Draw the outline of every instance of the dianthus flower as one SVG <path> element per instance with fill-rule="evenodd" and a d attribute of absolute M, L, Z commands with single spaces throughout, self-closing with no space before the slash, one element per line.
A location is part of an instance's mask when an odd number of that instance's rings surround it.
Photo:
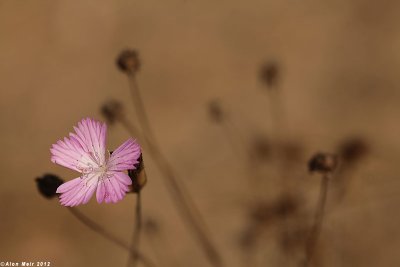
<path fill-rule="evenodd" d="M 75 132 L 54 144 L 50 150 L 52 155 L 51 160 L 52 162 L 76 171 L 80 173 L 80 177 L 74 179 L 63 184 L 58 187 L 56 192 L 61 194 L 60 199 L 61 204 L 65 206 L 75 206 L 87 203 L 95 192 L 98 203 L 107 203 L 120 201 L 130 189 L 129 187 L 132 183 L 131 179 L 125 171 L 135 169 L 142 151 L 136 140 L 130 138 L 110 154 L 106 149 L 106 134 L 107 128 L 106 124 L 89 118 L 79 122 L 77 127 L 74 127 Z"/>

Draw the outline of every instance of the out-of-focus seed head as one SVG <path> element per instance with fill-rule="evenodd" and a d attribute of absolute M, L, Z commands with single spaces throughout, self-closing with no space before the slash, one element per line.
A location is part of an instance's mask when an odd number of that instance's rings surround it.
<path fill-rule="evenodd" d="M 361 138 L 352 138 L 346 140 L 339 145 L 339 154 L 341 158 L 345 164 L 349 164 L 357 162 L 361 159 L 366 155 L 367 155 L 369 151 L 369 147 L 366 141 Z"/>
<path fill-rule="evenodd" d="M 280 196 L 274 202 L 270 203 L 261 202 L 254 206 L 250 214 L 251 217 L 254 222 L 263 223 L 263 224 L 271 222 L 275 220 L 283 219 L 288 216 L 297 212 L 300 206 L 300 199 L 292 195 L 284 194 Z"/>
<path fill-rule="evenodd" d="M 143 159 L 142 154 L 139 158 L 139 162 L 135 165 L 136 169 L 134 169 L 128 170 L 128 174 L 130 177 L 132 181 L 132 192 L 137 193 L 144 187 L 147 182 L 147 178 L 144 167 Z"/>
<path fill-rule="evenodd" d="M 280 244 L 283 250 L 288 252 L 293 251 L 299 249 L 303 249 L 305 245 L 309 232 L 307 225 L 298 224 L 296 227 L 292 228 L 288 228 L 288 232 L 285 232 L 280 235 Z"/>
<path fill-rule="evenodd" d="M 49 199 L 53 198 L 53 197 L 57 196 L 56 190 L 62 183 L 63 185 L 63 180 L 58 177 L 58 176 L 51 174 L 46 174 L 41 177 L 35 178 L 39 192 L 45 197 Z"/>
<path fill-rule="evenodd" d="M 225 117 L 224 111 L 222 109 L 220 101 L 217 99 L 213 99 L 215 100 L 210 101 L 208 105 L 208 109 L 210 117 L 214 122 L 219 123 L 223 122 L 223 121 Z"/>
<path fill-rule="evenodd" d="M 138 53 L 136 50 L 128 49 L 123 51 L 119 54 L 119 55 L 116 60 L 117 67 L 123 72 L 130 74 L 136 74 L 139 70 L 141 65 L 140 62 L 139 58 Z"/>
<path fill-rule="evenodd" d="M 145 221 L 144 226 L 144 228 L 147 233 L 152 234 L 158 234 L 160 231 L 160 226 L 158 222 L 154 219 L 153 218 L 149 218 Z"/>
<path fill-rule="evenodd" d="M 273 88 L 277 86 L 279 82 L 280 74 L 278 63 L 271 61 L 263 64 L 260 69 L 259 76 L 261 82 L 265 84 L 268 88 Z"/>
<path fill-rule="evenodd" d="M 109 124 L 112 124 L 116 122 L 116 121 L 124 116 L 124 109 L 122 103 L 117 100 L 112 99 L 107 101 L 101 106 L 101 113 Z"/>
<path fill-rule="evenodd" d="M 302 159 L 303 155 L 303 147 L 301 143 L 295 142 L 285 142 L 280 144 L 280 151 L 283 158 L 287 163 L 293 163 L 298 162 Z"/>
<path fill-rule="evenodd" d="M 253 138 L 250 149 L 250 155 L 253 159 L 261 161 L 265 161 L 270 159 L 272 150 L 272 146 L 270 142 L 266 136 L 262 135 L 258 135 Z"/>
<path fill-rule="evenodd" d="M 309 171 L 314 172 L 326 173 L 333 172 L 336 168 L 338 164 L 338 158 L 336 155 L 328 153 L 317 153 L 309 160 L 308 165 L 308 167 Z"/>
<path fill-rule="evenodd" d="M 258 226 L 253 224 L 250 224 L 239 236 L 238 243 L 241 248 L 242 249 L 247 252 L 254 250 L 255 246 L 257 242 L 257 238 L 260 234 L 260 230 Z"/>

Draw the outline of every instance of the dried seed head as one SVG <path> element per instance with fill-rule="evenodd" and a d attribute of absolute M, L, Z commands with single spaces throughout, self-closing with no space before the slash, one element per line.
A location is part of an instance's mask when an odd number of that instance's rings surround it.
<path fill-rule="evenodd" d="M 263 223 L 268 223 L 274 220 L 284 219 L 286 217 L 297 212 L 299 208 L 299 203 L 300 203 L 299 199 L 292 195 L 285 194 L 278 197 L 278 199 L 271 203 L 259 203 L 255 206 L 251 212 L 250 216 L 254 222 Z"/>
<path fill-rule="evenodd" d="M 358 161 L 363 158 L 367 153 L 368 155 L 369 149 L 368 145 L 363 139 L 359 138 L 353 138 L 345 140 L 343 143 L 342 142 L 339 146 L 339 154 L 341 158 L 345 164 L 349 164 L 354 163 Z"/>
<path fill-rule="evenodd" d="M 113 124 L 114 123 L 124 115 L 124 111 L 122 103 L 116 100 L 112 99 L 104 103 L 101 107 L 101 113 L 105 118 L 109 124 Z"/>
<path fill-rule="evenodd" d="M 309 171 L 313 172 L 317 172 L 324 173 L 333 172 L 336 168 L 338 164 L 338 159 L 336 155 L 327 153 L 317 153 L 309 160 L 308 165 Z"/>
<path fill-rule="evenodd" d="M 277 63 L 275 62 L 269 62 L 265 63 L 261 66 L 259 75 L 261 82 L 265 84 L 268 88 L 276 87 L 279 81 L 279 68 Z"/>
<path fill-rule="evenodd" d="M 128 170 L 128 174 L 130 177 L 132 181 L 132 192 L 136 193 L 140 191 L 145 185 L 147 182 L 147 178 L 144 167 L 142 155 L 142 153 L 139 158 L 139 162 L 135 165 L 136 169 Z"/>
<path fill-rule="evenodd" d="M 36 178 L 36 181 L 39 192 L 45 197 L 49 199 L 53 198 L 57 195 L 56 191 L 58 187 L 62 184 L 63 184 L 63 180 L 58 177 L 58 176 L 51 174 L 46 174 L 41 177 Z"/>
<path fill-rule="evenodd" d="M 291 195 L 288 195 L 284 194 L 286 195 L 281 195 L 274 205 L 274 213 L 278 218 L 282 218 L 286 217 L 291 214 L 293 214 L 298 211 L 299 207 L 299 199 L 298 199 Z"/>
<path fill-rule="evenodd" d="M 209 113 L 211 119 L 217 123 L 221 123 L 224 119 L 225 115 L 223 111 L 219 100 L 215 99 L 211 101 L 210 101 L 208 105 L 208 109 Z"/>
<path fill-rule="evenodd" d="M 118 68 L 123 72 L 125 72 L 131 74 L 135 74 L 139 71 L 140 67 L 140 62 L 139 58 L 138 53 L 136 50 L 132 50 L 128 49 L 121 52 L 117 58 L 116 63 Z"/>

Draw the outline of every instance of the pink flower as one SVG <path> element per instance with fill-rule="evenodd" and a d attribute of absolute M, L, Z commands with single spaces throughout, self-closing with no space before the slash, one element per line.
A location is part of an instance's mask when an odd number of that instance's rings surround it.
<path fill-rule="evenodd" d="M 124 171 L 131 169 L 136 169 L 134 165 L 138 162 L 141 152 L 140 146 L 134 140 L 130 138 L 115 150 L 111 155 L 106 149 L 106 132 L 107 128 L 106 124 L 87 118 L 78 123 L 78 127 L 74 127 L 75 133 L 70 133 L 69 138 L 65 137 L 63 141 L 59 140 L 50 150 L 52 155 L 51 160 L 52 162 L 76 171 L 81 173 L 80 177 L 74 179 L 63 184 L 57 188 L 57 193 L 61 193 L 60 200 L 61 204 L 65 206 L 75 206 L 87 203 L 96 190 L 97 203 L 105 202 L 108 203 L 112 202 L 115 203 L 121 200 L 129 190 L 129 185 L 133 184 L 130 178 Z"/>

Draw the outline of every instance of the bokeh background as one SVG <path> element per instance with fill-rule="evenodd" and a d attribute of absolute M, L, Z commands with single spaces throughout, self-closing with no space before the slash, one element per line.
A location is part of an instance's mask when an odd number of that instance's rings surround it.
<path fill-rule="evenodd" d="M 227 266 L 297 266 L 302 249 L 297 247 L 288 252 L 282 244 L 279 227 L 289 224 L 289 237 L 296 239 L 295 229 L 310 226 L 318 194 L 320 175 L 307 172 L 307 161 L 317 151 L 336 152 L 340 143 L 351 137 L 360 137 L 368 146 L 368 153 L 351 172 L 351 183 L 344 198 L 338 201 L 333 193 L 328 197 L 327 212 L 318 247 L 318 266 L 400 266 L 399 204 L 400 196 L 399 167 L 399 107 L 400 31 L 400 1 L 330 0 L 207 1 L 187 0 L 161 1 L 64 1 L 44 0 L 9 1 L 1 0 L 0 5 L 0 119 L 1 123 L 0 144 L 2 151 L 0 189 L 0 261 L 50 261 L 53 266 L 124 266 L 127 260 L 127 253 L 86 228 L 55 200 L 47 200 L 38 194 L 34 179 L 46 173 L 55 173 L 67 180 L 75 178 L 76 174 L 50 162 L 50 145 L 68 133 L 82 117 L 91 117 L 104 120 L 99 112 L 101 104 L 112 98 L 123 102 L 131 122 L 137 121 L 130 97 L 127 79 L 115 66 L 115 58 L 123 48 L 133 48 L 139 51 L 142 64 L 138 79 L 151 123 L 162 149 L 184 182 L 203 215 Z M 144 218 L 156 226 L 143 233 L 142 251 L 161 266 L 210 266 L 174 207 L 161 174 L 144 151 L 148 183 L 143 192 Z M 257 244 L 250 245 L 243 241 L 254 205 L 273 203 L 285 189 L 299 198 L 300 219 L 284 219 L 290 223 L 268 220 L 257 235 Z M 135 196 L 129 195 L 116 205 L 98 205 L 94 200 L 79 209 L 123 239 L 129 242 L 133 226 Z M 278 69 L 278 97 L 259 80 L 259 68 L 265 62 L 275 62 Z M 297 149 L 294 163 L 284 163 L 269 146 L 276 147 L 277 142 L 294 144 Z M 118 123 L 108 129 L 108 146 L 112 150 L 129 137 L 129 133 Z M 250 156 L 254 138 L 261 137 L 268 139 L 267 156 L 260 160 Z M 209 116 L 209 102 L 216 98 L 228 120 L 217 124 Z M 280 125 L 274 111 L 279 110 Z"/>

